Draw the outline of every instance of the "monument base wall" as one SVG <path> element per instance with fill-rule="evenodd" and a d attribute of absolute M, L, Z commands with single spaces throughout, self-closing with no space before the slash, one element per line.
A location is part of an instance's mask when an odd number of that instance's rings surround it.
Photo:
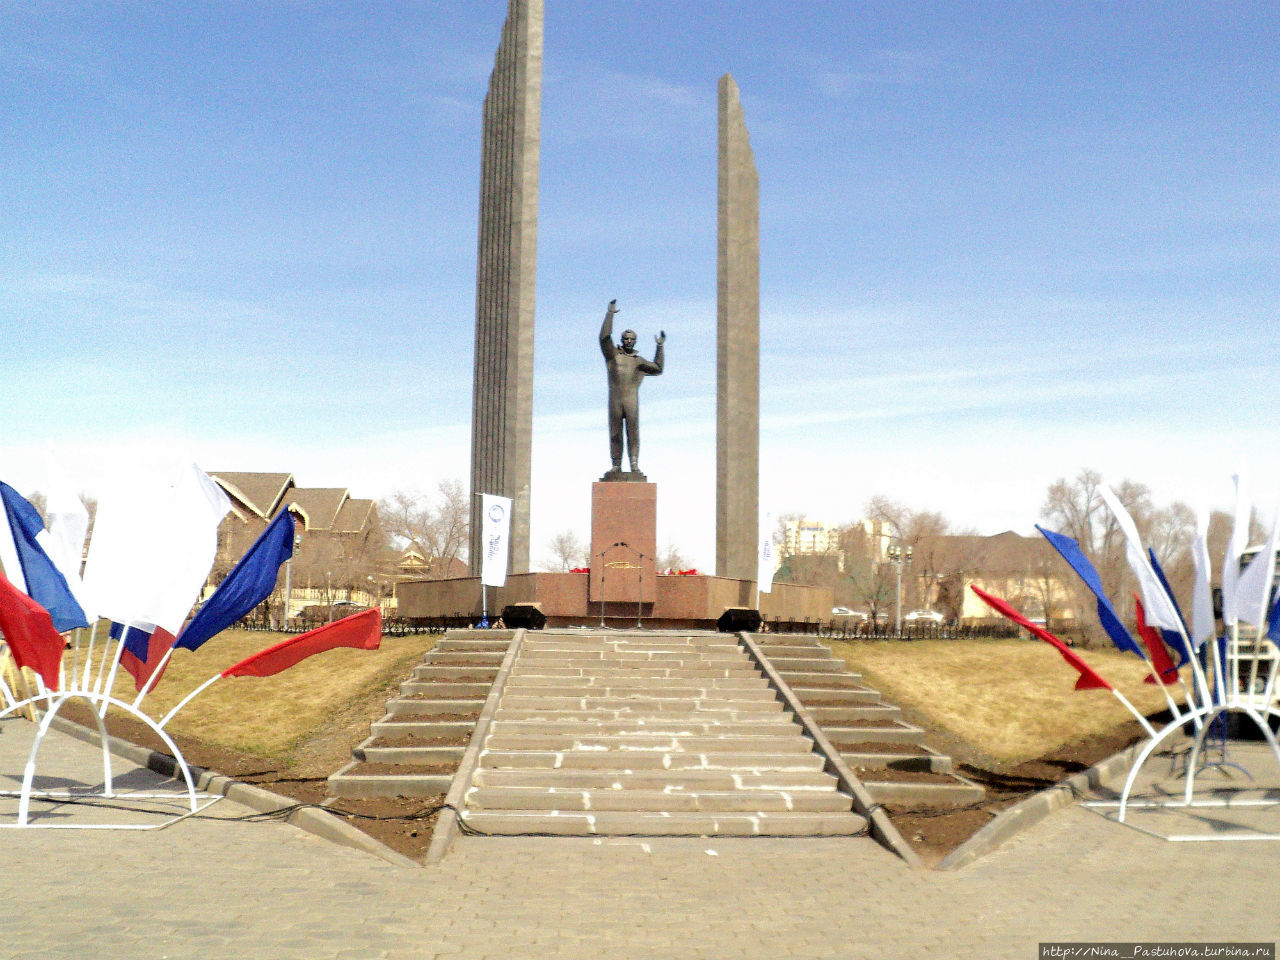
<path fill-rule="evenodd" d="M 603 605 L 588 598 L 588 573 L 534 573 L 509 576 L 505 587 L 488 589 L 488 613 L 493 616 L 512 603 L 538 603 L 550 627 L 599 626 L 602 611 L 608 627 L 635 626 L 638 620 L 649 629 L 713 629 L 724 610 L 731 607 L 755 607 L 755 583 L 748 581 L 699 575 L 655 577 L 655 597 L 637 602 L 608 602 Z M 482 611 L 479 578 L 403 582 L 397 586 L 399 616 L 416 619 L 458 615 L 478 617 Z M 828 588 L 775 583 L 772 593 L 761 594 L 759 609 L 765 619 L 829 621 L 834 597 Z"/>

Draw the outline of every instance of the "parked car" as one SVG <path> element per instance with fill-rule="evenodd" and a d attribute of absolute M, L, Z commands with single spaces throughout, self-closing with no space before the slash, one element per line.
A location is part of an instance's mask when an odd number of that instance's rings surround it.
<path fill-rule="evenodd" d="M 833 617 L 841 617 L 864 621 L 869 618 L 867 613 L 843 606 L 837 606 L 833 607 L 832 612 Z"/>
<path fill-rule="evenodd" d="M 941 623 L 945 619 L 943 614 L 929 610 L 914 610 L 904 615 L 903 620 L 911 622 L 926 622 Z"/>

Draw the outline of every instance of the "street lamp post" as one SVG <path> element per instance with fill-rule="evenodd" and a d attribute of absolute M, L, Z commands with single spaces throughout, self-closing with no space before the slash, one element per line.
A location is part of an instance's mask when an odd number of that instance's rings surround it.
<path fill-rule="evenodd" d="M 887 555 L 890 563 L 894 565 L 896 577 L 895 598 L 895 637 L 902 638 L 901 600 L 902 570 L 904 565 L 911 562 L 913 551 L 912 546 L 895 543 L 887 549 Z"/>

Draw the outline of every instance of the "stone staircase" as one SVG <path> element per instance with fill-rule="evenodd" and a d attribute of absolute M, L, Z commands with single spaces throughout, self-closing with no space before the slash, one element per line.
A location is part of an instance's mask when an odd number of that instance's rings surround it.
<path fill-rule="evenodd" d="M 492 835 L 834 836 L 864 834 L 868 821 L 852 810 L 852 799 L 824 769 L 828 764 L 733 636 L 713 635 L 570 632 L 527 633 L 502 690 L 458 811 L 464 831 Z"/>
<path fill-rule="evenodd" d="M 876 802 L 908 807 L 977 803 L 985 797 L 985 788 L 953 773 L 951 758 L 924 745 L 925 731 L 900 719 L 900 708 L 884 702 L 879 692 L 869 687 L 818 639 L 801 635 L 756 634 L 753 639 Z"/>
<path fill-rule="evenodd" d="M 353 760 L 328 779 L 328 791 L 331 797 L 424 797 L 445 794 L 459 765 L 491 687 L 512 639 L 511 633 L 455 631 L 442 638 L 401 686 L 400 696 L 386 702 L 387 715 L 372 724 L 370 737 L 353 749 Z"/>

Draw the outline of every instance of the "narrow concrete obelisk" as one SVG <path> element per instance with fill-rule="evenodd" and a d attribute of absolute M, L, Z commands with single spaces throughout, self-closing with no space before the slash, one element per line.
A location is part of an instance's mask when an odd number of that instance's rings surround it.
<path fill-rule="evenodd" d="M 528 572 L 530 551 L 529 532 L 536 260 L 543 35 L 543 0 L 510 0 L 484 106 L 478 253 L 471 465 L 472 511 L 478 509 L 478 493 L 496 494 L 512 498 L 509 572 Z M 472 575 L 479 573 L 475 558 L 481 557 L 481 524 L 473 521 L 471 528 Z"/>
<path fill-rule="evenodd" d="M 717 576 L 745 580 L 756 579 L 759 526 L 759 204 L 758 175 L 736 83 L 728 73 L 719 80 L 717 388 L 717 476 L 716 499 L 717 536 L 716 565 Z"/>

